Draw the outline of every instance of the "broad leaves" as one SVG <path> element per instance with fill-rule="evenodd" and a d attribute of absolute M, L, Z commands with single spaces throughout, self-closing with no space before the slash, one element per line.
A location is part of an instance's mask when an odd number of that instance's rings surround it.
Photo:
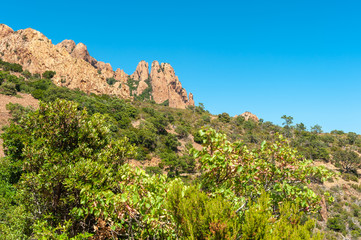
<path fill-rule="evenodd" d="M 233 198 L 240 198 L 235 202 L 258 198 L 263 191 L 268 192 L 273 202 L 277 204 L 287 200 L 299 202 L 303 210 L 308 211 L 314 211 L 318 209 L 319 197 L 308 186 L 311 178 L 319 178 L 324 179 L 331 176 L 329 172 L 322 167 L 316 167 L 311 165 L 312 162 L 303 158 L 296 150 L 290 147 L 288 143 L 281 135 L 277 135 L 277 139 L 274 143 L 268 142 L 263 142 L 259 148 L 250 150 L 241 142 L 232 143 L 227 140 L 225 134 L 217 133 L 213 128 L 206 131 L 201 130 L 200 135 L 203 139 L 203 149 L 200 151 L 192 150 L 195 157 L 198 158 L 201 164 L 203 187 L 214 192 L 222 192 Z"/>

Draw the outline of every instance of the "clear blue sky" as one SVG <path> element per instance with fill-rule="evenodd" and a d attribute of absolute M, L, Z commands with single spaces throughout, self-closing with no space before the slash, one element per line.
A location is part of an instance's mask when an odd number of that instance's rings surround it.
<path fill-rule="evenodd" d="M 139 1 L 6 1 L 2 3 L 0 21 L 16 30 L 30 27 L 42 32 L 56 44 L 66 38 L 85 43 L 91 55 L 99 60 L 111 63 L 114 69 L 119 67 L 131 74 L 140 60 L 168 62 L 172 65 L 186 90 L 195 94 L 195 102 L 202 102 L 211 113 L 216 114 L 224 112 L 234 115 L 249 111 L 266 120 L 279 124 L 283 121 L 279 118 L 284 114 L 293 116 L 295 123 L 304 122 L 308 127 L 319 123 L 326 132 L 336 129 L 361 133 L 361 1 L 290 0 L 218 1 Z"/>

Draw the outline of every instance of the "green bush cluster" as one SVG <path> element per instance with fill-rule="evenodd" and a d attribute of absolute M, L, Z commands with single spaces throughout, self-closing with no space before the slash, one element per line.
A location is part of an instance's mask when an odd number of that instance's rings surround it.
<path fill-rule="evenodd" d="M 19 64 L 14 63 L 10 63 L 3 61 L 0 58 L 0 68 L 1 68 L 5 71 L 22 72 L 23 70 L 22 66 Z"/>
<path fill-rule="evenodd" d="M 125 161 L 137 154 L 137 149 L 125 138 L 113 138 L 106 116 L 98 113 L 90 114 L 80 108 L 79 104 L 64 100 L 57 100 L 49 103 L 41 103 L 38 110 L 29 112 L 21 119 L 7 127 L 3 135 L 6 157 L 1 161 L 0 188 L 0 230 L 9 239 L 30 238 L 41 239 L 82 239 L 91 237 L 97 239 L 121 238 L 140 239 L 154 238 L 159 239 L 248 239 L 255 234 L 260 237 L 273 235 L 275 240 L 280 238 L 289 239 L 320 239 L 321 235 L 311 233 L 314 226 L 312 221 L 301 222 L 299 212 L 295 205 L 279 204 L 279 211 L 273 212 L 274 207 L 266 194 L 261 194 L 260 198 L 250 198 L 247 206 L 239 208 L 245 199 L 234 198 L 227 186 L 223 186 L 218 183 L 219 179 L 213 178 L 213 189 L 200 185 L 186 186 L 178 179 L 168 178 L 160 172 L 160 168 L 148 168 L 149 172 L 157 174 L 150 176 L 142 170 L 130 167 Z M 159 113 L 150 109 L 143 110 L 157 119 Z M 200 178 L 212 181 L 208 174 Z M 14 110 L 22 110 L 17 107 L 9 106 Z"/>

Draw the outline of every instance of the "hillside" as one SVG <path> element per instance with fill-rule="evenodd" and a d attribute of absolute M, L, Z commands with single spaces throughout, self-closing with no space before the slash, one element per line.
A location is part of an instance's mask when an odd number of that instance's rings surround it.
<path fill-rule="evenodd" d="M 138 239 L 193 238 L 200 239 L 255 239 L 254 234 L 260 234 L 259 239 L 281 239 L 357 239 L 361 237 L 360 199 L 361 189 L 360 172 L 361 136 L 339 130 L 323 134 L 321 126 L 313 126 L 309 131 L 303 123 L 294 124 L 291 116 L 281 116 L 285 120 L 283 128 L 247 112 L 231 118 L 227 113 L 212 115 L 202 105 L 172 108 L 163 102 L 172 100 L 159 92 L 158 101 L 136 94 L 131 98 L 119 98 L 119 95 L 97 94 L 57 84 L 56 76 L 49 69 L 41 73 L 33 72 L 18 64 L 0 61 L 0 98 L 6 122 L 3 135 L 6 157 L 1 159 L 0 190 L 0 231 L 6 239 L 49 238 L 59 239 L 73 237 L 99 239 L 119 238 Z M 139 86 L 133 89 L 134 93 L 151 78 L 153 82 L 157 75 L 149 72 L 147 62 L 140 62 L 135 73 L 128 77 Z M 163 68 L 158 72 L 172 72 L 169 65 L 155 63 L 152 69 Z M 44 103 L 37 112 L 25 107 L 38 107 L 38 99 Z M 176 78 L 174 73 L 161 75 L 159 79 Z M 9 102 L 14 103 L 5 110 L 4 106 Z M 145 171 L 133 168 L 140 165 Z M 86 57 L 94 65 L 96 60 Z M 290 201 L 296 205 L 287 205 Z"/>

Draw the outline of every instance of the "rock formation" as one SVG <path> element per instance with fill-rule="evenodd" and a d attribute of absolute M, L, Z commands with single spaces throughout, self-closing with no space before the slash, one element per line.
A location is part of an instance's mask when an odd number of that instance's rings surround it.
<path fill-rule="evenodd" d="M 4 24 L 0 24 L 0 39 L 14 32 L 13 29 L 12 29 L 6 25 Z"/>
<path fill-rule="evenodd" d="M 57 45 L 57 46 L 65 48 L 68 52 L 72 56 L 78 59 L 82 59 L 89 63 L 93 66 L 95 66 L 97 65 L 97 61 L 92 57 L 90 55 L 87 49 L 86 45 L 82 44 L 84 43 L 78 43 L 77 46 L 73 40 L 65 40 L 58 44 Z"/>
<path fill-rule="evenodd" d="M 153 61 L 151 68 L 151 73 L 150 75 L 153 92 L 153 98 L 156 103 L 162 103 L 169 99 L 169 106 L 176 108 L 184 108 L 189 105 L 194 105 L 193 97 L 190 93 L 190 98 L 188 99 L 186 90 L 182 86 L 179 80 L 170 64 L 166 63 L 159 64 L 158 61 Z"/>
<path fill-rule="evenodd" d="M 135 71 L 130 77 L 131 78 L 139 82 L 136 94 L 139 95 L 143 93 L 146 88 L 148 88 L 148 84 L 144 81 L 149 80 L 150 75 L 149 74 L 149 65 L 147 62 L 143 61 L 140 61 Z"/>
<path fill-rule="evenodd" d="M 250 112 L 247 111 L 242 114 L 240 115 L 245 118 L 246 122 L 247 121 L 250 119 L 256 122 L 260 121 L 259 120 L 258 117 Z"/>
<path fill-rule="evenodd" d="M 118 68 L 115 72 L 114 77 L 114 79 L 121 82 L 122 83 L 126 83 L 128 78 L 128 75 L 122 70 Z"/>
<path fill-rule="evenodd" d="M 112 94 L 124 98 L 132 98 L 128 84 L 128 75 L 122 70 L 118 69 L 114 72 L 110 64 L 99 61 L 90 56 L 86 46 L 82 43 L 77 44 L 72 40 L 65 40 L 54 46 L 51 41 L 41 33 L 30 28 L 14 32 L 11 28 L 3 24 L 0 24 L 0 58 L 8 62 L 21 64 L 25 70 L 35 73 L 41 74 L 48 70 L 57 72 L 53 79 L 56 85 L 68 87 L 72 89 L 77 88 L 87 93 L 106 94 Z M 187 93 L 175 75 L 174 70 L 169 64 L 165 63 L 159 64 L 156 60 L 152 64 L 150 75 L 148 62 L 142 61 L 138 65 L 135 72 L 129 77 L 137 81 L 137 88 L 133 93 L 140 96 L 147 88 L 151 86 L 153 90 L 151 94 L 156 103 L 162 103 L 168 100 L 170 107 L 179 108 L 184 108 L 189 105 L 194 105 L 193 95 L 191 93 L 188 100 Z M 118 81 L 115 85 L 110 85 L 106 82 L 108 78 L 113 78 Z"/>

